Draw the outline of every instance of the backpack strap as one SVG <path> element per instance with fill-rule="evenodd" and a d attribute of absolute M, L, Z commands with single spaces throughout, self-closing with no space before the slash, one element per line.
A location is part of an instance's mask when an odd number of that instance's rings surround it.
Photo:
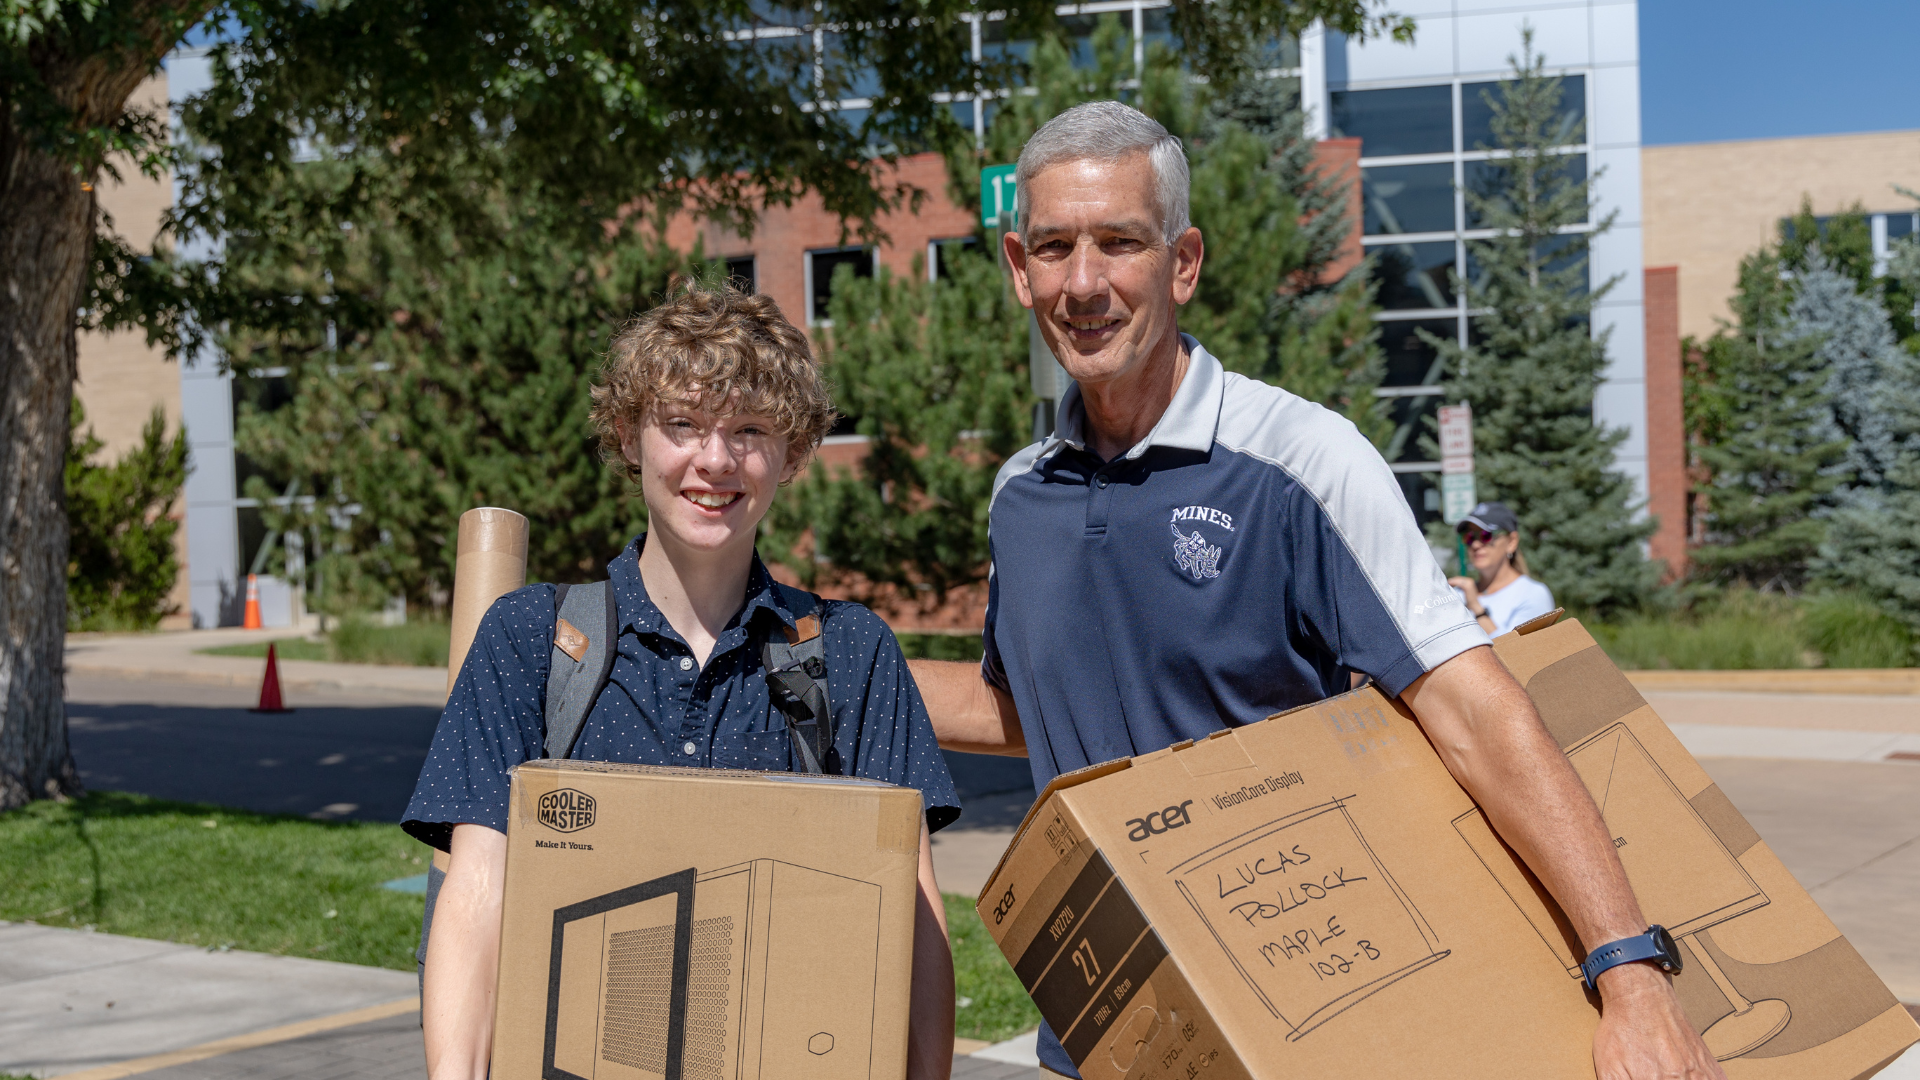
<path fill-rule="evenodd" d="M 796 754 L 807 774 L 838 773 L 840 763 L 834 749 L 834 734 L 824 659 L 823 607 L 817 595 L 775 582 L 771 584 L 783 606 L 795 617 L 792 628 L 776 618 L 779 633 L 769 633 L 763 646 L 763 663 L 772 702 L 785 715 Z"/>
<path fill-rule="evenodd" d="M 556 628 L 546 692 L 545 714 L 545 750 L 547 758 L 568 758 L 586 718 L 610 675 L 618 632 L 618 617 L 610 580 L 579 586 L 556 586 Z"/>

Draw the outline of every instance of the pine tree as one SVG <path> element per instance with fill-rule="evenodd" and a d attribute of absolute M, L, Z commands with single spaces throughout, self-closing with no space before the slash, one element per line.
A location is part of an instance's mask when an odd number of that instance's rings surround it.
<path fill-rule="evenodd" d="M 1896 430 L 1901 420 L 1888 412 L 1888 387 L 1909 384 L 1916 375 L 1914 358 L 1897 346 L 1875 282 L 1862 293 L 1860 282 L 1827 258 L 1818 243 L 1804 249 L 1787 313 L 1786 336 L 1815 341 L 1815 359 L 1829 371 L 1827 388 L 1834 430 L 1849 441 L 1843 486 L 1835 493 L 1845 502 L 1849 494 L 1880 489 L 1888 482 L 1887 473 L 1902 445 Z"/>
<path fill-rule="evenodd" d="M 496 193 L 489 205 L 491 242 L 475 249 L 450 230 L 433 237 L 384 226 L 378 219 L 315 229 L 298 213 L 311 194 L 303 191 L 284 200 L 286 230 L 271 237 L 237 236 L 229 255 L 232 291 L 253 296 L 251 315 L 222 344 L 248 368 L 286 368 L 292 400 L 273 413 L 243 403 L 236 433 L 237 449 L 276 481 L 251 476 L 244 493 L 260 501 L 267 528 L 310 538 L 307 578 L 310 607 L 335 613 L 366 609 L 399 594 L 415 606 L 445 607 L 452 583 L 458 516 L 476 504 L 509 506 L 533 519 L 527 569 L 532 580 L 590 581 L 644 522 L 644 508 L 603 463 L 587 418 L 590 384 L 612 335 L 626 318 L 656 301 L 688 263 L 635 229 L 595 236 L 555 227 L 538 209 Z M 325 161 L 293 181 L 318 186 L 330 181 Z M 266 566 L 284 572 L 284 546 L 274 547 Z"/>
<path fill-rule="evenodd" d="M 165 417 L 157 405 L 141 433 L 141 441 L 113 464 L 97 464 L 92 460 L 105 445 L 90 429 L 82 430 L 86 413 L 77 398 L 71 406 L 71 435 L 65 465 L 68 525 L 71 538 L 67 582 L 69 630 L 146 630 L 177 608 L 168 599 L 179 577 L 175 541 L 180 522 L 172 516 L 184 484 L 188 451 L 184 429 L 167 439 Z"/>
<path fill-rule="evenodd" d="M 1693 551 L 1692 560 L 1701 579 L 1723 583 L 1742 582 L 1758 587 L 1796 589 L 1806 580 L 1809 562 L 1826 535 L 1826 521 L 1813 515 L 1840 482 L 1848 444 L 1832 427 L 1827 372 L 1817 356 L 1818 339 L 1793 334 L 1786 323 L 1791 294 L 1775 253 L 1763 251 L 1744 259 L 1732 307 L 1737 318 L 1705 343 L 1687 378 L 1697 456 L 1711 477 L 1695 490 L 1705 496 L 1706 542 Z"/>
<path fill-rule="evenodd" d="M 1570 228 L 1589 220 L 1590 180 L 1572 170 L 1562 148 L 1582 137 L 1563 123 L 1561 80 L 1545 76 L 1529 30 L 1511 76 L 1491 98 L 1493 131 L 1502 155 L 1491 159 L 1481 181 L 1464 192 L 1470 214 L 1496 235 L 1468 243 L 1481 274 L 1463 285 L 1469 307 L 1488 310 L 1475 318 L 1475 334 L 1465 343 L 1429 337 L 1445 363 L 1447 398 L 1473 408 L 1476 480 L 1480 498 L 1506 501 L 1519 519 L 1529 566 L 1564 605 L 1604 612 L 1638 606 L 1656 589 L 1661 568 L 1646 561 L 1641 546 L 1658 524 L 1635 515 L 1633 480 L 1613 467 L 1614 453 L 1628 433 L 1596 424 L 1591 410 L 1606 369 L 1606 336 L 1590 333 L 1591 310 L 1615 282 L 1588 289 L 1589 241 L 1609 228 L 1611 216 L 1587 232 Z"/>

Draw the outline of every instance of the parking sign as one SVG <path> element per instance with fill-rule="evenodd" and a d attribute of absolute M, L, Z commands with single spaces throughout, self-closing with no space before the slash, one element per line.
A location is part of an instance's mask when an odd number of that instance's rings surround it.
<path fill-rule="evenodd" d="M 996 226 L 1001 213 L 1016 213 L 1016 164 L 990 166 L 981 170 L 980 176 L 982 224 L 988 228 Z"/>

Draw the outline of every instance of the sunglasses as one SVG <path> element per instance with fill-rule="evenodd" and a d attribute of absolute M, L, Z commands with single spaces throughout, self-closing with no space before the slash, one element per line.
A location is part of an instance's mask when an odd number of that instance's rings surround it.
<path fill-rule="evenodd" d="M 1489 543 L 1501 534 L 1476 527 L 1470 526 L 1459 531 L 1462 541 L 1469 545 L 1482 545 Z"/>

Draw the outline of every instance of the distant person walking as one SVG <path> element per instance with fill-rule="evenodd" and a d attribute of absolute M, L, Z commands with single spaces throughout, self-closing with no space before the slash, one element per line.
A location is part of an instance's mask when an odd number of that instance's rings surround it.
<path fill-rule="evenodd" d="M 1488 635 L 1498 637 L 1529 621 L 1556 609 L 1552 593 L 1546 586 L 1528 575 L 1528 568 L 1520 549 L 1517 517 L 1504 503 L 1486 501 L 1477 505 L 1457 526 L 1474 575 L 1449 578 L 1449 583 L 1462 593 L 1468 609 Z"/>

